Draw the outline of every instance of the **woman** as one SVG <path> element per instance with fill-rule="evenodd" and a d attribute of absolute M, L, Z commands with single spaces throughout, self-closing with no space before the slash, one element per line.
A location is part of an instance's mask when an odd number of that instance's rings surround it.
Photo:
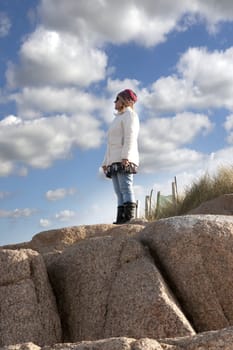
<path fill-rule="evenodd" d="M 117 196 L 117 204 L 118 202 L 116 224 L 121 224 L 126 222 L 135 217 L 136 206 L 133 185 L 133 176 L 137 171 L 137 167 L 139 164 L 138 141 L 139 125 L 139 119 L 137 114 L 134 110 L 134 105 L 137 100 L 136 94 L 130 89 L 125 89 L 118 94 L 115 101 L 115 109 L 117 112 L 108 132 L 107 148 L 102 167 L 106 176 L 112 179 L 114 189 Z"/>

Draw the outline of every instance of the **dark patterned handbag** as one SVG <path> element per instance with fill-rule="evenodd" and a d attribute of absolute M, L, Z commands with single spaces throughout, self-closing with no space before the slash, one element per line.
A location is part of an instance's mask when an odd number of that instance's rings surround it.
<path fill-rule="evenodd" d="M 128 165 L 124 165 L 120 162 L 115 162 L 117 163 L 112 163 L 111 165 L 107 167 L 106 176 L 106 177 L 110 178 L 118 173 L 127 174 L 136 174 L 138 166 L 133 163 L 129 163 Z"/>

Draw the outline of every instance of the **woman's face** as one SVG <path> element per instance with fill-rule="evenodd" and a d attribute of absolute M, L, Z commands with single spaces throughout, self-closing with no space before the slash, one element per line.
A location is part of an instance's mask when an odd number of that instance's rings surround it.
<path fill-rule="evenodd" d="M 123 110 L 125 106 L 124 105 L 122 100 L 117 96 L 114 102 L 115 104 L 115 109 L 119 112 Z"/>

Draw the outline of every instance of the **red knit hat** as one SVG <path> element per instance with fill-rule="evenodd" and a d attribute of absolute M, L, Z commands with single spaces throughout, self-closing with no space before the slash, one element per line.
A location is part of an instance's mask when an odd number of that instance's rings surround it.
<path fill-rule="evenodd" d="M 126 89 L 122 91 L 117 95 L 120 97 L 125 100 L 129 101 L 133 101 L 135 103 L 137 100 L 137 96 L 135 92 L 133 90 L 129 89 Z"/>

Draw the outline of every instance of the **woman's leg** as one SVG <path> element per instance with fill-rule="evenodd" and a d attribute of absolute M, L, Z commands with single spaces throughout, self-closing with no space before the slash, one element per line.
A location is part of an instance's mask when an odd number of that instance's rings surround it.
<path fill-rule="evenodd" d="M 123 206 L 124 202 L 124 201 L 121 189 L 119 180 L 118 175 L 120 174 L 115 174 L 113 175 L 112 176 L 112 181 L 115 193 L 116 193 L 117 199 L 118 207 L 121 206 Z"/>
<path fill-rule="evenodd" d="M 136 207 L 134 191 L 133 186 L 133 174 L 118 174 L 118 177 L 120 188 L 122 194 L 124 205 L 124 221 L 127 222 L 136 217 Z"/>
<path fill-rule="evenodd" d="M 119 173 L 117 175 L 119 189 L 121 193 L 123 201 L 123 203 L 135 203 L 135 198 L 133 184 L 133 174 L 129 174 Z"/>
<path fill-rule="evenodd" d="M 118 205 L 117 208 L 117 212 L 116 221 L 112 223 L 117 224 L 121 224 L 125 222 L 125 218 L 123 197 L 120 189 L 119 180 L 117 174 L 116 174 L 112 176 L 112 179 L 114 190 L 117 196 L 117 201 Z"/>

